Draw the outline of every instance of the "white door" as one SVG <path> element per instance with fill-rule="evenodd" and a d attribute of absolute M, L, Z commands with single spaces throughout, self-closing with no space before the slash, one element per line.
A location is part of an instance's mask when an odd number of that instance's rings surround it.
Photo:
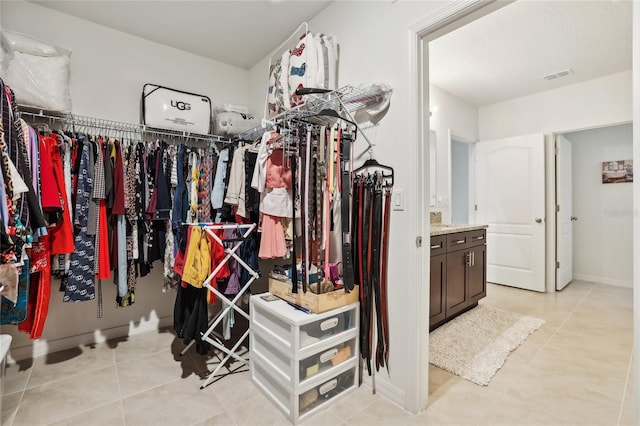
<path fill-rule="evenodd" d="M 572 208 L 572 155 L 571 142 L 561 135 L 557 135 L 556 140 L 556 204 L 557 205 L 556 220 L 557 227 L 556 234 L 556 254 L 557 258 L 556 279 L 556 290 L 561 290 L 572 281 L 573 276 L 572 253 L 573 241 L 572 234 L 573 220 L 574 220 Z"/>
<path fill-rule="evenodd" d="M 476 178 L 475 186 L 476 200 L 476 223 L 489 225 L 487 232 L 487 281 L 540 292 L 545 292 L 545 181 L 544 158 L 544 134 L 533 134 L 503 139 L 478 142 L 475 148 Z"/>

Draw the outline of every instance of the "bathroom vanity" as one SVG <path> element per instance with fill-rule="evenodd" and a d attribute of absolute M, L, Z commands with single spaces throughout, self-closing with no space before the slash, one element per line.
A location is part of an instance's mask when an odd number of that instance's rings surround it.
<path fill-rule="evenodd" d="M 430 309 L 430 331 L 445 323 L 460 314 L 476 306 L 479 300 L 486 296 L 486 231 L 487 225 L 451 225 L 431 224 Z"/>

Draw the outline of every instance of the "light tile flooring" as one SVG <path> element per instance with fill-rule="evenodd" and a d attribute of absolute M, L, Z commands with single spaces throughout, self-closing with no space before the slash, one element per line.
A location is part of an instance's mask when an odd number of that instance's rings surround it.
<path fill-rule="evenodd" d="M 489 284 L 488 296 L 482 303 L 545 319 L 547 323 L 510 355 L 506 363 L 487 387 L 478 386 L 430 365 L 429 409 L 419 415 L 411 415 L 379 396 L 371 395 L 370 389 L 364 386 L 306 421 L 310 425 L 617 425 L 633 425 L 634 421 L 631 405 L 633 390 L 630 378 L 632 342 L 632 290 L 575 281 L 561 293 L 542 294 Z M 10 365 L 2 381 L 2 425 L 220 425 L 288 425 L 288 421 L 263 397 L 250 381 L 247 372 L 228 376 L 203 390 L 198 389 L 206 367 L 204 359 L 191 351 L 182 357 L 176 356 L 184 346 L 171 332 L 164 330 L 112 341 L 107 344 L 78 348 Z"/>

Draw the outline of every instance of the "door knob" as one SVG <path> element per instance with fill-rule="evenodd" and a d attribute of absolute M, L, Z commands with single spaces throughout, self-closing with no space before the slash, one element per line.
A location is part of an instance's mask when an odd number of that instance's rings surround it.
<path fill-rule="evenodd" d="M 542 218 L 535 218 L 535 222 L 537 223 L 541 223 L 542 222 Z"/>
<path fill-rule="evenodd" d="M 572 221 L 577 221 L 578 219 L 577 217 L 573 216 L 571 216 L 570 219 Z"/>

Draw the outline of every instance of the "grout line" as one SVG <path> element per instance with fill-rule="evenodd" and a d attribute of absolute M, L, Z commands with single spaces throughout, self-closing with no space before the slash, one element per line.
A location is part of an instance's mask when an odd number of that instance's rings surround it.
<path fill-rule="evenodd" d="M 46 423 L 47 425 L 51 425 L 65 421 L 72 418 L 83 414 L 103 407 L 112 404 L 118 400 L 114 400 L 114 401 L 109 402 L 81 411 L 64 418 L 56 420 L 53 422 Z"/>
<path fill-rule="evenodd" d="M 32 366 L 29 372 L 29 376 L 26 381 L 21 393 L 17 406 L 9 425 L 10 426 L 14 423 L 18 413 L 20 410 L 25 393 L 28 387 L 28 384 L 31 379 L 31 377 L 35 368 L 35 360 L 36 359 L 32 358 L 32 362 L 33 362 Z M 1 396 L 4 397 L 4 395 Z"/>
<path fill-rule="evenodd" d="M 76 348 L 72 348 L 61 351 L 53 352 L 53 353 L 44 355 L 39 357 L 33 358 L 34 366 L 31 373 L 28 381 L 26 385 L 25 390 L 33 389 L 33 388 L 49 384 L 83 374 L 84 374 L 106 368 L 109 365 L 104 365 L 91 368 L 86 368 L 77 372 L 73 373 L 69 373 L 61 377 L 44 382 L 34 386 L 29 387 L 29 382 L 35 368 L 35 364 L 37 359 L 44 358 L 48 356 L 53 355 L 60 352 L 64 352 Z M 82 345 L 77 348 L 83 349 L 89 347 L 85 345 Z M 47 364 L 46 362 L 42 364 L 42 368 L 46 368 Z M 91 350 L 101 350 L 97 347 L 95 348 L 88 348 Z M 69 358 L 63 362 L 69 362 L 74 358 Z M 84 349 L 79 356 L 87 353 Z M 110 350 L 114 349 L 108 348 Z"/>
<path fill-rule="evenodd" d="M 624 405 L 625 401 L 630 378 L 632 374 L 633 360 L 633 350 L 632 348 L 629 363 L 625 383 L 621 400 L 619 413 L 618 418 L 617 425 L 621 425 L 621 422 L 623 414 Z"/>
<path fill-rule="evenodd" d="M 536 352 L 533 356 L 527 363 L 525 367 L 518 376 L 513 378 L 506 387 L 504 391 L 502 391 L 496 399 L 496 403 L 493 405 L 495 406 L 499 404 L 506 394 L 512 387 L 516 380 L 523 374 L 525 370 L 530 368 L 530 364 L 534 361 L 547 345 L 550 340 L 555 336 L 560 329 L 568 320 L 571 316 L 585 299 L 589 295 L 593 288 L 593 285 L 580 300 L 569 314 L 564 320 L 556 329 L 552 334 Z M 485 412 L 483 416 L 474 424 L 478 425 L 481 424 L 487 416 L 488 416 L 489 412 Z M 547 323 L 545 319 L 545 324 Z"/>
<path fill-rule="evenodd" d="M 594 286 L 592 286 L 579 301 L 576 305 L 552 334 L 542 346 L 538 352 L 534 356 L 531 360 L 532 362 L 538 355 L 548 344 L 548 343 L 558 332 L 569 320 L 571 316 L 575 313 L 587 297 L 592 291 Z"/>
<path fill-rule="evenodd" d="M 126 421 L 124 412 L 124 408 L 122 394 L 120 381 L 116 356 L 116 350 L 112 348 L 116 379 L 118 387 L 119 403 L 120 401 L 121 412 L 123 425 L 126 425 Z"/>

